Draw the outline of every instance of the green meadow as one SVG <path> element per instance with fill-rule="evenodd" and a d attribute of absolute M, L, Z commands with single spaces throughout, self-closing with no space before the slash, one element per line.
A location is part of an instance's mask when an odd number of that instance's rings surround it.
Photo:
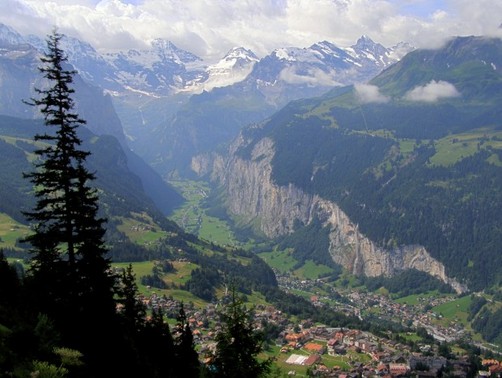
<path fill-rule="evenodd" d="M 260 253 L 259 256 L 270 266 L 278 271 L 282 273 L 287 273 L 292 271 L 294 266 L 297 262 L 292 255 L 292 249 L 287 249 L 285 250 L 276 250 L 269 252 Z"/>
<path fill-rule="evenodd" d="M 293 252 L 290 248 L 285 250 L 276 250 L 269 252 L 260 253 L 259 256 L 271 267 L 282 273 L 291 273 L 299 278 L 312 279 L 317 279 L 333 271 L 330 267 L 316 263 L 311 260 L 307 260 L 301 267 L 294 269 L 297 261 L 292 255 Z"/>
<path fill-rule="evenodd" d="M 222 245 L 235 245 L 236 241 L 234 237 L 232 232 L 226 222 L 211 216 L 204 215 L 201 216 L 201 221 L 198 236 L 203 239 Z"/>
<path fill-rule="evenodd" d="M 0 212 L 0 248 L 9 248 L 14 249 L 17 240 L 27 236 L 30 232 L 29 227 L 18 222 L 6 215 Z"/>
<path fill-rule="evenodd" d="M 321 277 L 325 274 L 331 273 L 332 269 L 325 265 L 315 263 L 311 260 L 307 260 L 302 267 L 299 268 L 294 271 L 294 274 L 301 278 L 313 279 L 311 280 L 317 279 Z"/>
<path fill-rule="evenodd" d="M 196 181 L 169 181 L 182 194 L 185 199 L 185 203 L 180 207 L 174 211 L 170 218 L 183 228 L 187 232 L 194 234 L 205 240 L 221 245 L 236 245 L 237 242 L 227 222 L 216 217 L 207 215 L 204 205 L 204 201 L 212 190 L 206 182 Z"/>
<path fill-rule="evenodd" d="M 502 149 L 502 131 L 494 130 L 487 128 L 481 128 L 467 133 L 455 134 L 440 139 L 435 142 L 436 154 L 430 158 L 431 165 L 450 166 L 463 158 L 474 155 L 480 149 L 487 148 L 498 149 Z M 489 158 L 491 163 L 502 166 L 502 162 L 497 158 L 499 157 L 495 155 Z"/>
<path fill-rule="evenodd" d="M 142 245 L 148 245 L 153 243 L 162 238 L 166 237 L 167 233 L 159 229 L 150 218 L 145 215 L 138 215 L 133 218 L 120 218 L 121 224 L 117 226 L 117 229 L 127 235 L 132 242 Z"/>
<path fill-rule="evenodd" d="M 395 299 L 396 304 L 397 303 L 411 305 L 417 305 L 425 301 L 429 298 L 433 298 L 438 296 L 439 295 L 437 291 L 427 293 L 419 294 L 415 294 Z"/>
<path fill-rule="evenodd" d="M 468 328 L 469 324 L 467 320 L 469 306 L 471 302 L 471 298 L 469 294 L 452 301 L 433 307 L 432 311 L 441 316 L 441 323 L 447 326 L 452 322 L 459 322 Z"/>
<path fill-rule="evenodd" d="M 141 283 L 141 277 L 152 274 L 152 270 L 154 266 L 155 261 L 146 261 L 144 262 L 122 263 L 113 263 L 112 267 L 124 269 L 131 263 L 136 279 L 136 283 L 139 291 L 142 295 L 149 296 L 154 295 L 152 294 L 171 296 L 177 300 L 186 303 L 192 303 L 197 307 L 202 308 L 206 306 L 207 302 L 180 288 L 190 279 L 192 271 L 199 266 L 191 262 L 179 261 L 171 261 L 175 271 L 162 275 L 163 281 L 167 283 L 169 287 L 168 289 L 160 289 L 146 286 Z M 246 296 L 246 302 L 250 305 L 269 305 L 262 293 L 252 292 L 252 294 Z M 221 288 L 217 290 L 217 296 L 222 297 L 226 292 Z"/>
<path fill-rule="evenodd" d="M 136 283 L 140 293 L 146 296 L 150 296 L 154 294 L 161 295 L 171 296 L 180 301 L 187 303 L 191 302 L 200 307 L 205 306 L 205 302 L 199 298 L 186 291 L 180 289 L 178 288 L 189 280 L 192 271 L 198 266 L 197 265 L 189 262 L 183 262 L 173 261 L 172 263 L 176 271 L 174 272 L 163 275 L 163 280 L 169 285 L 169 289 L 160 289 L 146 286 L 141 283 L 141 277 L 152 274 L 152 270 L 154 266 L 155 261 L 146 261 L 144 262 L 122 263 L 112 263 L 113 267 L 125 269 L 130 264 L 132 265 L 133 271 L 136 277 Z"/>

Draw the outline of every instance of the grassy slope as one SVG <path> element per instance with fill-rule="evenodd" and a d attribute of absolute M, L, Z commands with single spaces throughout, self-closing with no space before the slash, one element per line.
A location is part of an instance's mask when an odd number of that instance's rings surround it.
<path fill-rule="evenodd" d="M 0 213 L 0 248 L 7 248 L 14 249 L 15 247 L 16 240 L 24 237 L 28 235 L 30 231 L 28 227 L 14 220 L 10 217 L 5 214 Z"/>
<path fill-rule="evenodd" d="M 186 231 L 194 234 L 205 240 L 221 245 L 236 245 L 237 241 L 227 222 L 212 216 L 206 215 L 206 209 L 203 208 L 203 201 L 207 198 L 210 188 L 207 183 L 200 181 L 173 181 L 169 182 L 182 193 L 186 201 L 180 208 L 176 209 L 170 218 L 182 227 Z"/>
<path fill-rule="evenodd" d="M 450 135 L 435 141 L 436 154 L 431 159 L 431 164 L 435 165 L 450 166 L 463 158 L 474 155 L 479 149 L 483 148 L 502 149 L 502 131 L 485 127 L 464 133 Z M 492 163 L 502 166 L 498 156 L 494 155 Z"/>

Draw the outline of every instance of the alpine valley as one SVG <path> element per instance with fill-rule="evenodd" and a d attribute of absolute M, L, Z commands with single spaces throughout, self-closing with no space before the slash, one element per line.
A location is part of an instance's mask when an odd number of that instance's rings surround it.
<path fill-rule="evenodd" d="M 102 210 L 108 219 L 107 242 L 114 262 L 148 262 L 153 270 L 143 292 L 152 294 L 151 288 L 171 290 L 193 304 L 214 302 L 224 294 L 230 276 L 238 283 L 239 290 L 260 303 L 273 304 L 282 311 L 323 323 L 363 327 L 368 318 L 381 334 L 395 325 L 420 328 L 425 320 L 390 316 L 374 300 L 364 301 L 365 309 L 354 309 L 355 292 L 372 293 L 388 298 L 435 295 L 452 300 L 468 298 L 463 314 L 451 316 L 463 325 L 456 334 L 443 337 L 427 324 L 426 328 L 440 340 L 468 339 L 497 351 L 502 345 L 502 147 L 502 40 L 488 37 L 452 37 L 443 47 L 434 50 L 416 49 L 404 42 L 387 48 L 363 35 L 353 46 L 342 48 L 324 40 L 306 48 L 282 47 L 261 58 L 242 46 L 233 49 L 219 61 L 209 63 L 165 40 L 156 39 L 148 49 L 103 54 L 78 39 L 66 37 L 62 46 L 77 74 L 74 79 L 76 110 L 88 123 L 82 133 L 83 145 L 92 152 L 89 165 L 97 174 Z M 0 224 L 13 224 L 14 235 L 0 228 L 0 245 L 9 257 L 23 257 L 27 254 L 16 236 L 29 228 L 20 212 L 33 205 L 31 189 L 20 173 L 29 171 L 37 143 L 31 140 L 42 124 L 37 110 L 23 104 L 44 84 L 37 69 L 45 42 L 34 36 L 24 36 L 0 23 Z M 153 260 L 176 261 L 178 283 L 168 283 Z M 338 304 L 335 311 L 327 305 L 292 297 L 299 292 L 304 296 L 323 296 Z M 208 235 L 200 230 L 206 219 L 217 224 Z M 212 236 L 223 229 L 221 241 Z"/>

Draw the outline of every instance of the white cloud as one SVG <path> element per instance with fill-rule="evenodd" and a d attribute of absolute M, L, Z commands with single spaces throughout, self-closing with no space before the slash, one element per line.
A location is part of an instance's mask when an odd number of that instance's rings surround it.
<path fill-rule="evenodd" d="M 389 102 L 390 98 L 380 93 L 378 87 L 373 85 L 363 84 L 355 84 L 354 86 L 358 99 L 362 104 L 371 103 L 384 103 Z"/>
<path fill-rule="evenodd" d="M 294 67 L 285 67 L 280 73 L 279 78 L 287 83 L 292 84 L 304 84 L 313 86 L 317 85 L 322 86 L 341 86 L 341 84 L 334 79 L 336 75 L 335 71 L 328 73 L 325 72 L 320 69 L 309 69 L 307 73 L 301 75 L 296 72 Z"/>
<path fill-rule="evenodd" d="M 5 0 L 0 0 L 0 21 L 23 33 L 46 34 L 56 25 L 65 33 L 85 40 L 97 48 L 105 50 L 141 47 L 157 37 L 168 39 L 180 47 L 206 58 L 220 58 L 234 46 L 245 46 L 262 57 L 278 47 L 290 46 L 305 47 L 323 40 L 328 40 L 340 46 L 352 45 L 362 33 L 387 46 L 406 41 L 418 47 L 432 47 L 440 45 L 446 38 L 456 35 L 502 35 L 502 30 L 498 28 L 502 20 L 502 1 L 484 0 L 268 0 L 243 1 L 225 0 Z"/>
<path fill-rule="evenodd" d="M 445 81 L 437 81 L 433 80 L 424 86 L 419 86 L 406 93 L 407 94 L 403 97 L 407 100 L 413 101 L 434 102 L 438 101 L 439 99 L 446 98 L 459 97 L 460 94 L 453 84 Z"/>

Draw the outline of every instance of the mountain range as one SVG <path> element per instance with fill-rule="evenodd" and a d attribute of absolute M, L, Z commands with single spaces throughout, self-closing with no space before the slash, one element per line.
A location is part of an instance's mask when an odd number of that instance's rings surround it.
<path fill-rule="evenodd" d="M 317 43 L 307 48 L 287 47 L 277 49 L 261 60 L 251 51 L 241 47 L 233 48 L 218 62 L 211 64 L 165 40 L 157 39 L 152 42 L 150 49 L 101 54 L 90 45 L 75 38 L 65 37 L 63 47 L 71 63 L 86 83 L 100 88 L 110 95 L 125 132 L 130 147 L 165 177 L 175 169 L 188 173 L 191 158 L 198 153 L 214 149 L 218 145 L 227 143 L 236 136 L 241 127 L 270 115 L 291 100 L 319 95 L 334 87 L 368 80 L 413 49 L 405 42 L 388 49 L 363 35 L 352 47 L 341 48 L 327 41 Z M 21 56 L 43 50 L 44 42 L 33 35 L 25 37 L 5 25 L 0 25 L 0 44 L 4 47 L 2 55 L 16 65 L 22 65 Z M 3 101 L 5 114 L 18 116 L 27 111 L 17 100 L 23 94 L 18 91 L 26 88 L 16 82 L 10 85 L 5 81 L 2 101 L 7 96 L 11 101 Z M 118 136 L 120 130 L 115 130 L 114 135 Z"/>
<path fill-rule="evenodd" d="M 374 42 L 367 36 L 362 36 L 355 45 L 345 48 L 341 48 L 327 41 L 317 43 L 307 48 L 287 47 L 277 49 L 261 60 L 251 51 L 242 47 L 233 48 L 219 61 L 213 64 L 206 63 L 200 57 L 179 48 L 169 41 L 161 39 L 152 40 L 150 49 L 124 51 L 112 53 L 99 53 L 89 44 L 73 37 L 66 37 L 63 42 L 63 47 L 69 61 L 84 80 L 109 92 L 120 94 L 130 91 L 154 97 L 172 95 L 181 92 L 199 93 L 205 90 L 230 85 L 244 80 L 252 71 L 255 64 L 260 65 L 253 71 L 252 80 L 258 85 L 264 87 L 275 86 L 279 80 L 291 84 L 305 84 L 318 87 L 326 87 L 368 80 L 382 69 L 397 61 L 414 48 L 404 42 L 390 48 Z M 6 25 L 0 24 L 0 43 L 3 47 L 29 44 L 42 52 L 46 46 L 44 40 L 32 35 L 25 37 Z"/>

